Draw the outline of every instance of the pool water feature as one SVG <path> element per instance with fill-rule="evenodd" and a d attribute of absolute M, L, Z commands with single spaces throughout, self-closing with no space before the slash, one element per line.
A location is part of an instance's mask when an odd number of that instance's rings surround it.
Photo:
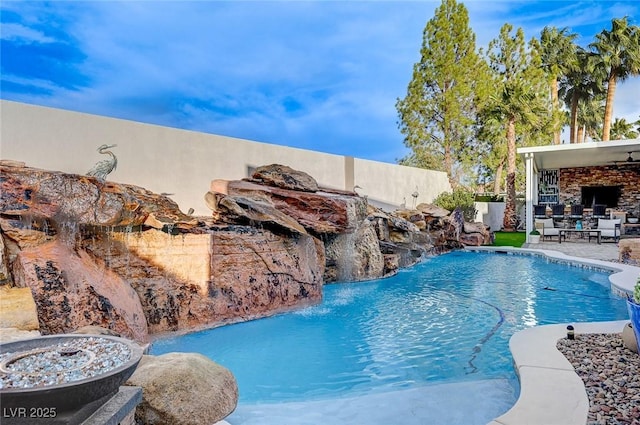
<path fill-rule="evenodd" d="M 322 304 L 286 314 L 156 341 L 152 348 L 153 355 L 173 351 L 199 352 L 231 370 L 238 380 L 240 399 L 238 409 L 227 419 L 232 425 L 271 424 L 365 423 L 373 424 L 485 424 L 506 411 L 517 399 L 518 388 L 507 341 L 518 330 L 542 324 L 627 319 L 625 301 L 610 293 L 607 272 L 564 265 L 533 256 L 465 252 L 461 251 L 431 258 L 390 278 L 366 282 L 327 285 Z M 395 421 L 384 415 L 394 415 Z"/>

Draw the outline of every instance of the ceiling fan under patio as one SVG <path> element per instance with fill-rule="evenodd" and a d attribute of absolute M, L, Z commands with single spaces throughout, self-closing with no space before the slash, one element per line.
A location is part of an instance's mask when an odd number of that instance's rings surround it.
<path fill-rule="evenodd" d="M 634 159 L 633 155 L 634 153 L 638 153 L 638 151 L 630 151 L 632 152 L 628 152 L 628 157 L 623 161 L 612 161 L 616 166 L 625 165 L 640 165 L 640 158 L 638 158 Z"/>

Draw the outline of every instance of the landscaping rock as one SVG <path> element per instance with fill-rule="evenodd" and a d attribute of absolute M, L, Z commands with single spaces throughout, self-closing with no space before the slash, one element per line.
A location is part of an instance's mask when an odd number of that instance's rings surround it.
<path fill-rule="evenodd" d="M 235 410 L 238 400 L 238 389 L 236 381 L 230 371 L 202 355 L 194 353 L 170 353 L 159 356 L 144 356 L 137 368 L 126 384 L 143 388 L 143 401 L 136 409 L 136 421 L 149 425 L 204 425 L 213 424 L 225 418 Z"/>
<path fill-rule="evenodd" d="M 27 331 L 14 328 L 0 328 L 0 343 L 7 343 L 22 340 L 28 339 L 37 338 L 41 336 L 40 332 L 35 330 L 31 331 Z"/>
<path fill-rule="evenodd" d="M 17 288 L 4 286 L 0 286 L 0 328 L 14 328 L 18 330 L 29 331 L 38 330 L 39 326 L 37 310 L 30 288 Z"/>
<path fill-rule="evenodd" d="M 426 216 L 437 218 L 442 218 L 448 216 L 450 213 L 450 211 L 432 204 L 421 203 L 417 205 L 416 209 L 422 213 Z"/>
<path fill-rule="evenodd" d="M 621 262 L 632 264 L 636 264 L 640 265 L 640 238 L 630 238 L 628 239 L 621 239 L 618 244 L 619 258 Z"/>
<path fill-rule="evenodd" d="M 96 263 L 87 252 L 80 250 L 73 250 L 59 239 L 39 246 L 22 250 L 17 257 L 13 266 L 15 286 L 29 288 L 37 306 L 40 329 L 43 334 L 67 333 L 85 325 L 98 325 L 107 327 L 128 338 L 140 341 L 146 341 L 148 332 L 146 320 L 137 294 L 128 284 L 102 264 Z"/>
<path fill-rule="evenodd" d="M 213 192 L 209 192 L 204 196 L 208 206 L 213 210 L 214 218 L 218 221 L 233 224 L 248 225 L 246 224 L 260 225 L 276 231 L 286 231 L 295 234 L 307 234 L 306 230 L 295 220 L 291 217 L 275 208 L 267 199 L 252 199 L 248 197 L 240 196 L 231 196 Z"/>
<path fill-rule="evenodd" d="M 252 175 L 252 179 L 259 181 L 267 185 L 279 187 L 285 189 L 309 192 L 315 192 L 319 190 L 317 182 L 313 177 L 303 171 L 295 170 L 287 166 L 276 164 L 272 164 L 258 167 Z"/>
<path fill-rule="evenodd" d="M 345 233 L 354 231 L 362 220 L 366 219 L 367 209 L 366 199 L 351 195 L 322 192 L 313 193 L 280 188 L 243 181 L 214 180 L 211 184 L 210 191 L 235 196 L 258 199 L 267 199 L 278 210 L 295 220 L 308 231 L 316 235 Z"/>

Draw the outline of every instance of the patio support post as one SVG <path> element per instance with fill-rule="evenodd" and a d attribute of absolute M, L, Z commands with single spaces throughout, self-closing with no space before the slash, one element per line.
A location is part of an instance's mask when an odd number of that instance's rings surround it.
<path fill-rule="evenodd" d="M 526 239 L 527 243 L 530 243 L 530 233 L 534 227 L 533 216 L 533 206 L 535 202 L 537 202 L 537 178 L 534 168 L 534 153 L 525 153 L 525 175 L 526 179 L 525 194 L 525 223 Z"/>

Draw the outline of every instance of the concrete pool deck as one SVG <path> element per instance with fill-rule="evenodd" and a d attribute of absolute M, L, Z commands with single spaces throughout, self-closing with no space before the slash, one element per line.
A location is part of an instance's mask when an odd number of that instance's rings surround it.
<path fill-rule="evenodd" d="M 586 425 L 589 409 L 589 401 L 583 382 L 565 356 L 557 350 L 556 344 L 559 339 L 566 337 L 566 323 L 534 327 L 518 332 L 511 337 L 509 346 L 520 382 L 520 396 L 514 406 L 503 415 L 491 421 L 488 425 Z M 608 269 L 614 272 L 610 277 L 612 291 L 622 296 L 631 292 L 640 273 L 640 267 L 606 261 L 617 259 L 617 244 L 611 244 L 611 248 L 594 245 L 564 243 L 555 245 L 549 244 L 538 244 L 550 249 L 540 249 L 500 247 L 480 247 L 468 248 L 473 251 L 494 251 L 541 255 L 563 262 L 570 262 Z M 579 334 L 592 333 L 620 333 L 628 320 L 606 322 L 572 323 L 579 338 Z M 563 247 L 563 253 L 553 249 Z"/>

